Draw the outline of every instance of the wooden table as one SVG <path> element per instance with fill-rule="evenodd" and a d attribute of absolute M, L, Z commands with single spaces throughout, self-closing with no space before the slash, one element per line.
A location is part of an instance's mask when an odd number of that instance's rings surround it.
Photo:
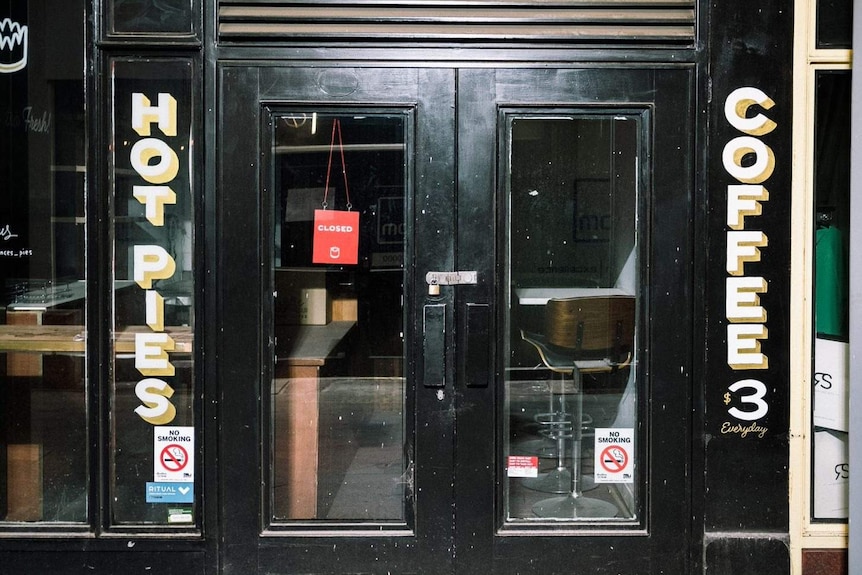
<path fill-rule="evenodd" d="M 276 330 L 277 344 L 276 377 L 273 383 L 274 421 L 274 476 L 277 483 L 274 490 L 274 509 L 277 517 L 295 519 L 317 519 L 319 457 L 320 453 L 320 377 L 320 371 L 355 325 L 355 321 L 334 321 L 322 326 L 302 325 L 278 326 Z"/>
<path fill-rule="evenodd" d="M 25 352 L 47 354 L 83 354 L 86 348 L 86 331 L 82 325 L 0 325 L 0 352 Z M 152 333 L 151 328 L 144 326 L 129 326 L 114 334 L 115 354 L 135 353 L 135 333 Z M 164 330 L 175 342 L 173 353 L 191 353 L 193 349 L 193 335 L 190 327 L 180 326 L 178 327 L 168 327 Z"/>
<path fill-rule="evenodd" d="M 13 376 L 39 378 L 43 375 L 41 355 L 84 355 L 86 348 L 86 332 L 83 325 L 42 325 L 27 323 L 23 324 L 0 325 L 0 353 L 7 353 L 6 369 L 7 375 Z M 4 504 L 7 520 L 36 521 L 42 519 L 42 445 L 35 443 L 8 444 L 4 453 L 0 454 L 0 460 L 7 459 L 3 467 L 8 469 L 6 493 L 0 495 L 0 504 Z M 130 326 L 115 334 L 114 347 L 116 354 L 135 354 L 135 334 L 153 332 L 148 326 Z M 193 335 L 190 327 L 170 327 L 165 330 L 175 342 L 173 353 L 187 354 L 193 352 Z"/>

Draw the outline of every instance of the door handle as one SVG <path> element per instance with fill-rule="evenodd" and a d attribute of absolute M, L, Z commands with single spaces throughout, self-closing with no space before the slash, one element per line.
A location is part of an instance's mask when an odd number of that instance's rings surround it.
<path fill-rule="evenodd" d="M 427 272 L 425 278 L 428 285 L 428 295 L 439 295 L 439 286 L 446 285 L 474 285 L 478 283 L 478 271 L 470 270 L 472 271 L 454 271 L 450 272 L 432 271 Z"/>

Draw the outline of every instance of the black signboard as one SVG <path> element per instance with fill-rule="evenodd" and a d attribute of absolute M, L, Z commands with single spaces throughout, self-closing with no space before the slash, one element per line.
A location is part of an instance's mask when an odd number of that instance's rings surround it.
<path fill-rule="evenodd" d="M 768 574 L 789 572 L 789 555 L 785 544 L 775 544 L 788 532 L 790 254 L 793 9 L 789 2 L 770 3 L 729 0 L 711 4 L 709 133 L 708 137 L 709 251 L 706 263 L 707 340 L 705 351 L 705 518 L 706 572 Z"/>

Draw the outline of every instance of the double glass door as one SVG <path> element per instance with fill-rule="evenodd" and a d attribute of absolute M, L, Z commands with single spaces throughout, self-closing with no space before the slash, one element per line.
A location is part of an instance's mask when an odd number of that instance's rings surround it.
<path fill-rule="evenodd" d="M 686 573 L 690 550 L 692 190 L 690 69 L 491 69 L 256 67 L 224 65 L 219 69 L 220 98 L 215 252 L 219 453 L 220 566 L 225 573 Z"/>

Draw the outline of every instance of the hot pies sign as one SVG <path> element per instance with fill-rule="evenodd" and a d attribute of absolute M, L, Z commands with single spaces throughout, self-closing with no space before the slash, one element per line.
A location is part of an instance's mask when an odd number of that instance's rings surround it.
<path fill-rule="evenodd" d="M 161 425 L 171 422 L 177 413 L 170 399 L 175 391 L 164 378 L 174 376 L 175 370 L 167 352 L 174 350 L 175 342 L 164 329 L 164 299 L 153 286 L 153 281 L 172 278 L 176 269 L 175 259 L 160 245 L 135 245 L 133 249 L 133 279 L 144 290 L 146 306 L 146 322 L 151 331 L 135 333 L 135 367 L 145 378 L 137 383 L 135 392 L 142 404 L 134 410 L 144 420 L 154 425 Z M 166 205 L 176 204 L 176 194 L 169 185 L 177 176 L 179 169 L 179 159 L 176 152 L 166 140 L 177 136 L 177 101 L 170 93 L 159 93 L 155 106 L 143 93 L 132 93 L 132 128 L 141 138 L 131 146 L 130 161 L 134 170 L 146 184 L 133 186 L 133 196 L 144 206 L 146 218 L 150 225 L 158 227 L 164 226 Z M 154 124 L 160 136 L 153 135 Z"/>

